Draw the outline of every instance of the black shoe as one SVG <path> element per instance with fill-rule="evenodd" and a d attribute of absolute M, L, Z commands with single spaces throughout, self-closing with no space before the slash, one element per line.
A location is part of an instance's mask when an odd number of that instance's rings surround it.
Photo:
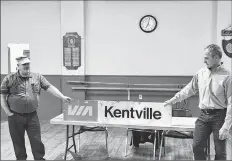
<path fill-rule="evenodd" d="M 133 146 L 138 148 L 139 146 L 139 144 L 133 144 L 135 145 Z"/>

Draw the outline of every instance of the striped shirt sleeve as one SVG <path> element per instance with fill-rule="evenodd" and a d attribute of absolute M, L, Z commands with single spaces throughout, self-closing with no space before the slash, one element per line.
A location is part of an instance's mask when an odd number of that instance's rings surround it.
<path fill-rule="evenodd" d="M 1 84 L 1 94 L 9 94 L 9 85 L 8 87 L 9 83 L 9 76 L 6 76 L 3 80 Z"/>
<path fill-rule="evenodd" d="M 48 80 L 42 75 L 40 75 L 40 80 L 41 88 L 45 90 L 46 90 L 52 85 L 48 82 L 50 81 L 46 81 Z"/>

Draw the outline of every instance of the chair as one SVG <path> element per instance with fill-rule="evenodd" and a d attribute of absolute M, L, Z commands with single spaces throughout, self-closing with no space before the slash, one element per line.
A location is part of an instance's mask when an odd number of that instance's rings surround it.
<path fill-rule="evenodd" d="M 125 155 L 127 155 L 127 150 L 128 136 L 128 132 L 131 131 L 149 132 L 155 134 L 157 133 L 157 138 L 154 138 L 154 142 L 148 141 L 145 142 L 150 142 L 154 144 L 156 141 L 156 146 L 153 144 L 154 152 L 154 160 L 155 158 L 155 150 L 157 145 L 158 146 L 160 146 L 160 148 L 164 147 L 164 156 L 165 154 L 165 138 L 163 137 L 164 131 L 162 130 L 150 130 L 132 129 L 128 129 L 127 132 L 126 144 Z M 191 117 L 193 117 L 192 116 L 189 110 L 183 110 L 183 108 L 186 108 L 188 103 L 187 100 L 184 100 L 184 101 L 176 103 L 174 108 L 176 108 L 176 110 L 173 110 L 173 116 L 186 117 L 186 116 Z M 180 133 L 176 131 L 174 134 L 171 134 L 171 131 L 169 134 L 173 136 L 175 135 L 175 136 L 188 137 L 188 132 L 186 135 L 185 132 Z M 131 139 L 131 144 L 129 145 L 133 145 L 133 135 Z M 187 114 L 186 111 L 189 111 Z M 160 149 L 160 153 L 162 152 Z"/>
<path fill-rule="evenodd" d="M 159 160 L 160 160 L 162 152 L 163 139 L 164 141 L 165 139 L 165 137 L 169 137 L 179 139 L 193 139 L 193 132 L 191 131 L 176 131 L 170 130 L 167 130 L 163 131 L 163 132 L 161 136 L 161 142 L 160 147 Z M 188 109 L 173 109 L 172 112 L 172 116 L 175 117 L 192 117 L 191 111 Z M 164 147 L 164 152 L 165 150 L 165 145 Z M 164 154 L 165 156 L 165 153 Z"/>
<path fill-rule="evenodd" d="M 105 139 L 106 143 L 106 148 L 108 156 L 109 156 L 108 149 L 108 134 L 107 127 L 97 127 L 99 126 L 95 127 L 91 127 L 81 126 L 78 133 L 79 134 L 78 141 L 79 139 L 78 144 L 78 149 L 80 146 L 80 134 L 87 131 L 89 132 L 104 131 L 105 131 L 105 137 L 106 141 Z M 79 148 L 78 151 L 79 153 Z"/>
<path fill-rule="evenodd" d="M 128 137 L 129 131 L 132 131 L 132 136 L 130 140 L 130 146 L 133 145 L 134 138 L 133 135 L 135 135 L 137 133 L 140 135 L 146 136 L 144 140 L 143 140 L 139 138 L 136 139 L 140 139 L 138 144 L 142 144 L 148 142 L 152 143 L 153 145 L 153 158 L 155 159 L 156 146 L 157 147 L 159 147 L 161 135 L 162 133 L 162 131 L 158 130 L 141 129 L 128 128 L 127 131 L 126 141 L 125 156 L 127 156 L 128 141 Z M 155 136 L 157 137 L 154 137 Z"/>
<path fill-rule="evenodd" d="M 77 150 L 78 154 L 80 151 L 80 134 L 86 132 L 94 132 L 101 131 L 105 131 L 106 147 L 108 158 L 110 157 L 108 149 L 108 134 L 107 127 L 103 127 L 95 126 L 94 127 L 80 126 L 79 130 L 73 135 L 78 135 L 78 139 Z M 68 150 L 71 154 L 75 160 L 80 160 L 81 158 L 81 156 L 80 155 L 73 152 L 72 151 Z"/>

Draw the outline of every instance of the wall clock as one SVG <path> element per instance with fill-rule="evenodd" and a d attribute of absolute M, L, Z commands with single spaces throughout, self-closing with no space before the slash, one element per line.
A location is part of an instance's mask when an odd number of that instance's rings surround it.
<path fill-rule="evenodd" d="M 139 24 L 140 25 L 140 29 L 144 32 L 149 33 L 153 32 L 156 28 L 157 26 L 157 21 L 155 17 L 151 15 L 146 15 L 142 17 Z"/>

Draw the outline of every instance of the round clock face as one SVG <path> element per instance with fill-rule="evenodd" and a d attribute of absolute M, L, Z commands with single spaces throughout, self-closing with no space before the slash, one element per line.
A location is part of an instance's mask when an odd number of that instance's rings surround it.
<path fill-rule="evenodd" d="M 151 15 L 147 15 L 143 17 L 142 17 L 140 21 L 140 26 L 141 30 L 147 33 L 153 32 L 156 28 L 157 26 L 157 22 L 156 18 Z"/>

